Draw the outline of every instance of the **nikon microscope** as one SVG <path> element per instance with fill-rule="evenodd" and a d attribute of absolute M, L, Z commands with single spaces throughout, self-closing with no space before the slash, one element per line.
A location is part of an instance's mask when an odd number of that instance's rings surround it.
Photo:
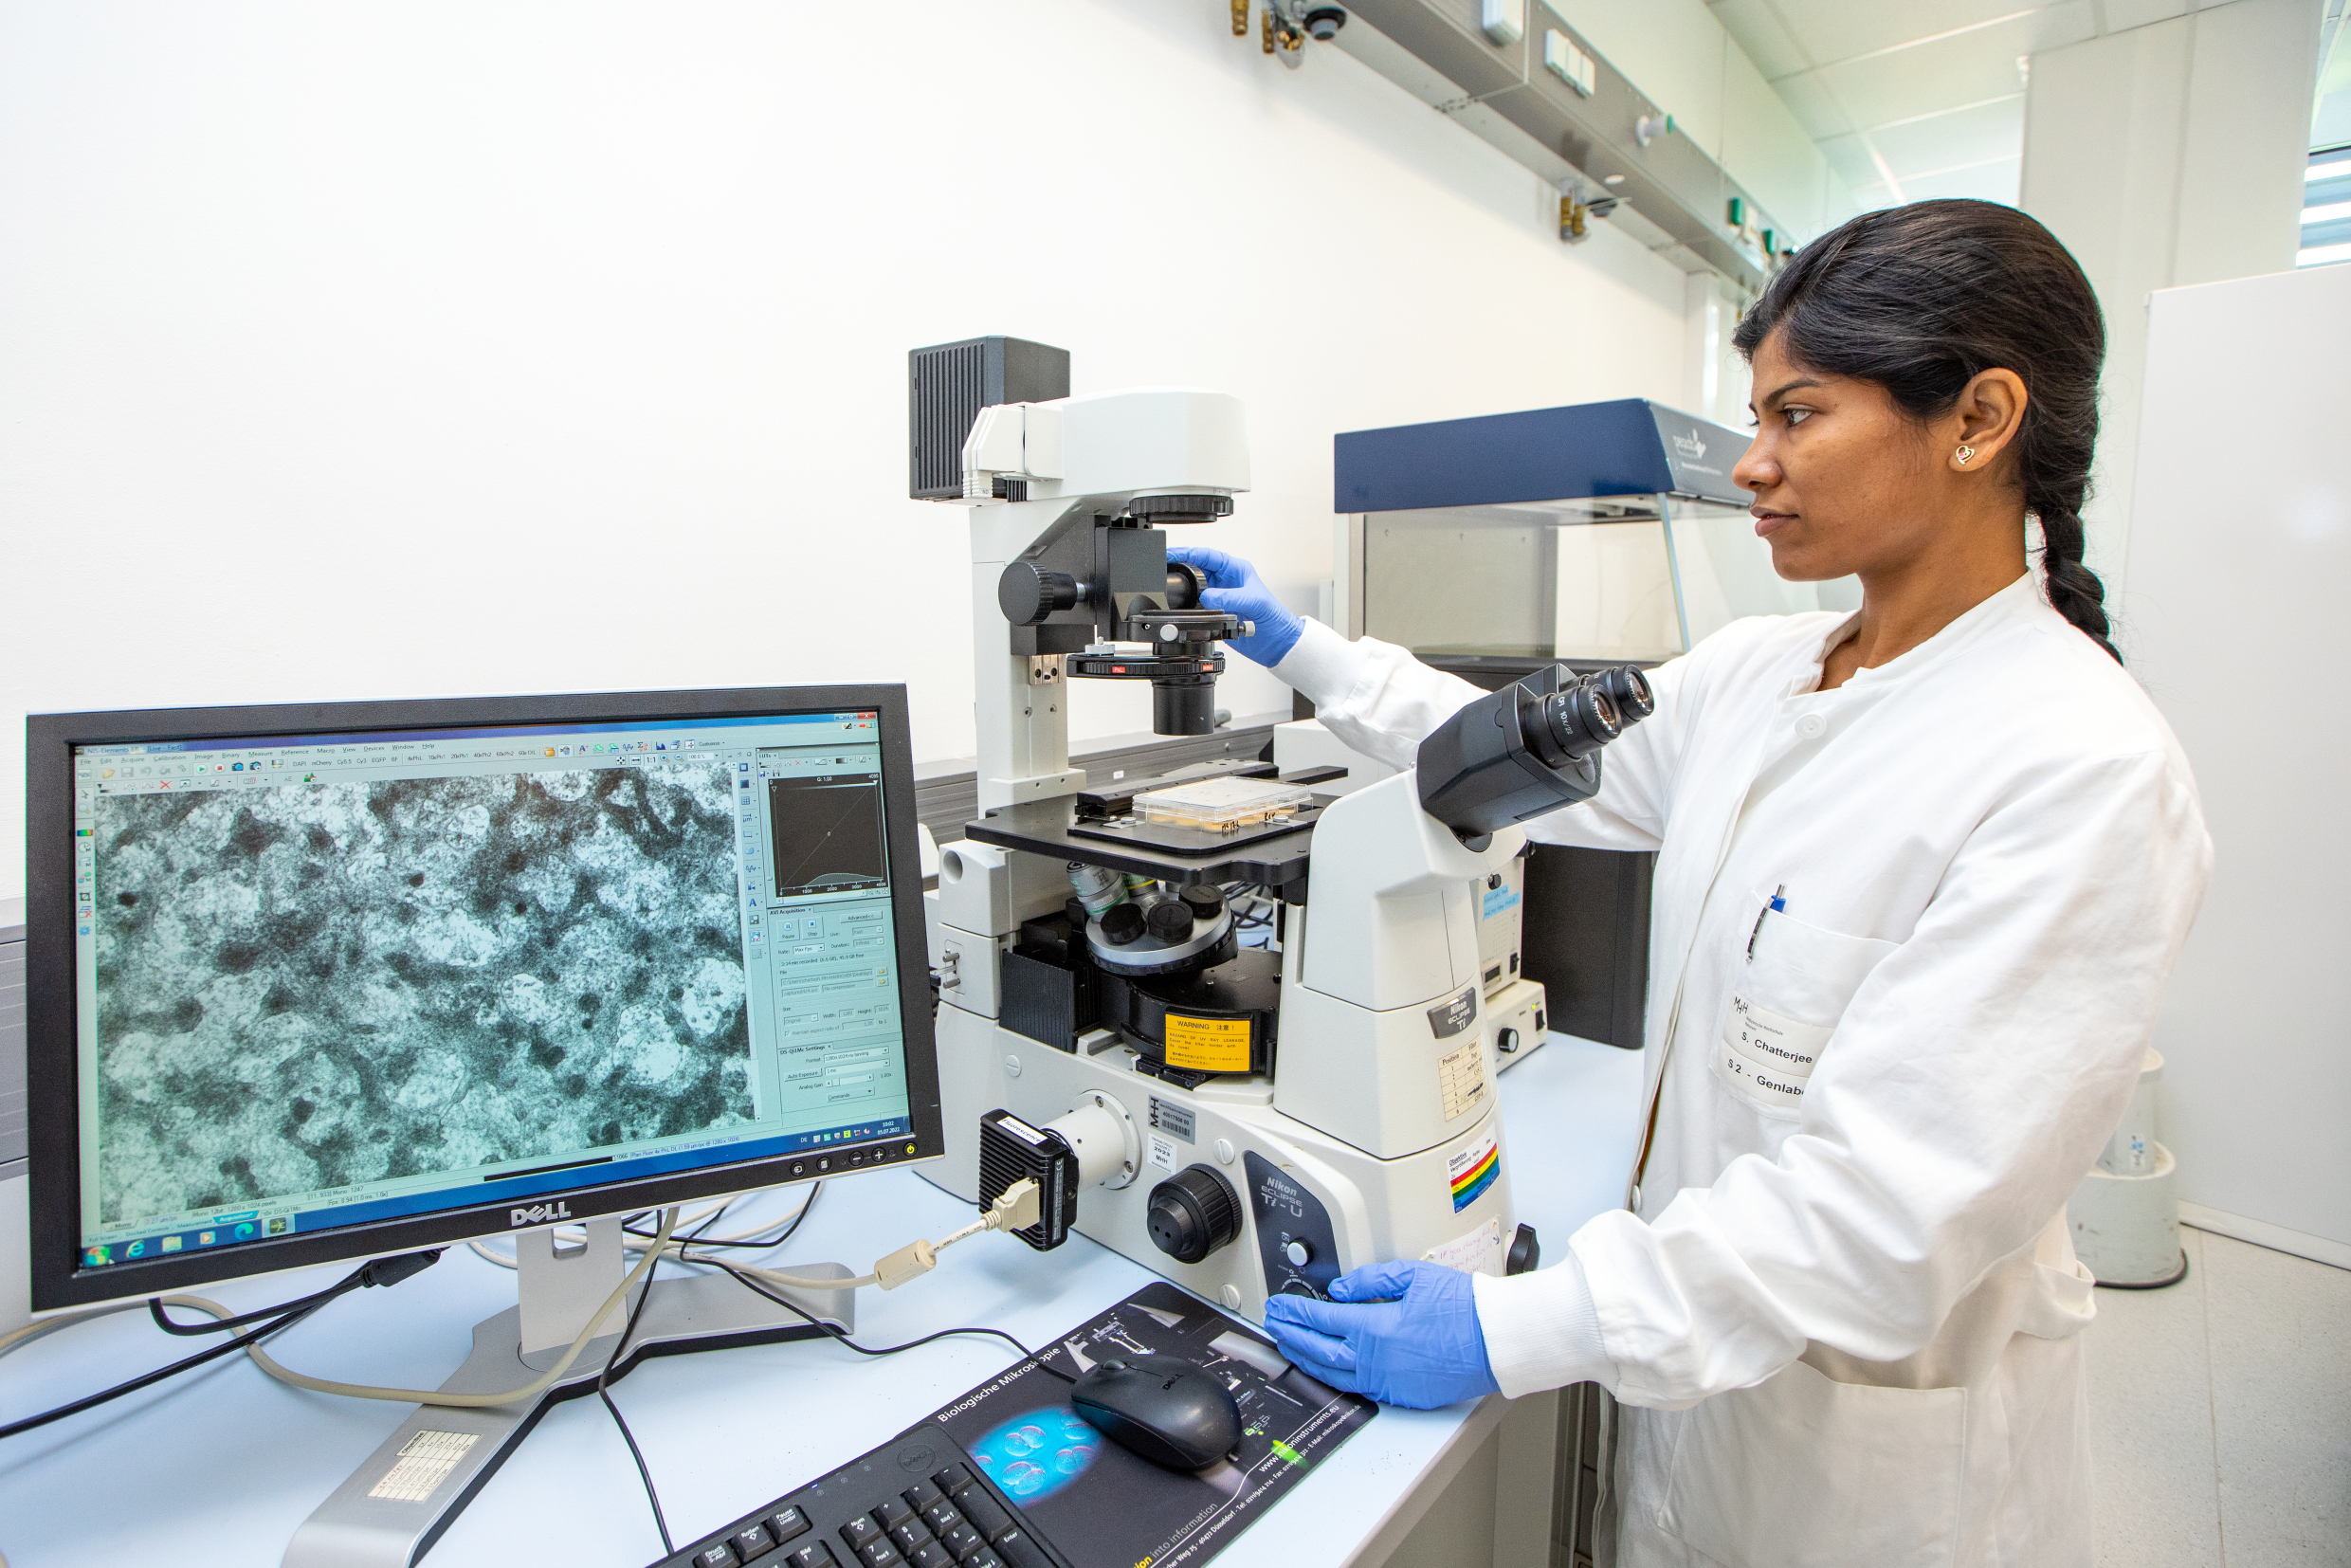
<path fill-rule="evenodd" d="M 1164 387 L 1069 397 L 1066 352 L 1011 338 L 979 338 L 911 354 L 912 493 L 969 508 L 981 813 L 944 849 L 929 925 L 941 993 L 937 1032 L 947 1154 L 930 1178 L 983 1208 L 1022 1176 L 1039 1181 L 1043 1210 L 1022 1239 L 1047 1249 L 1076 1231 L 1252 1319 L 1272 1293 L 1323 1294 L 1342 1271 L 1398 1257 L 1500 1274 L 1535 1266 L 1535 1235 L 1516 1225 L 1481 979 L 1475 885 L 1505 868 L 1524 840 L 1518 823 L 1595 793 L 1604 744 L 1649 710 L 1648 687 L 1631 668 L 1580 678 L 1556 667 L 1472 702 L 1422 743 L 1415 768 L 1338 797 L 1314 791 L 1330 774 L 1227 761 L 1094 789 L 1069 760 L 1066 681 L 1147 680 L 1159 734 L 1212 734 L 1223 640 L 1251 634 L 1248 624 L 1204 607 L 1197 574 L 1166 559 L 1167 530 L 1226 517 L 1250 482 L 1242 405 L 1218 392 Z"/>

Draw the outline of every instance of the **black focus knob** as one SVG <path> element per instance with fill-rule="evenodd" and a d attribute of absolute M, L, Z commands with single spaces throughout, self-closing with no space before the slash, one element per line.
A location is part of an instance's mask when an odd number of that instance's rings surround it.
<path fill-rule="evenodd" d="M 1180 897 L 1192 912 L 1195 920 L 1201 921 L 1213 921 L 1224 909 L 1224 900 L 1220 889 L 1211 884 L 1192 884 L 1181 889 Z"/>
<path fill-rule="evenodd" d="M 1075 608 L 1081 595 L 1077 580 L 1065 574 L 1041 570 L 1030 562 L 1015 561 L 1006 566 L 998 580 L 999 608 L 1011 624 L 1021 626 L 1040 625 L 1055 612 Z"/>
<path fill-rule="evenodd" d="M 1127 946 L 1140 938 L 1145 928 L 1145 920 L 1141 911 L 1132 903 L 1122 903 L 1102 912 L 1100 922 L 1104 938 L 1115 946 Z"/>
<path fill-rule="evenodd" d="M 1221 1247 L 1236 1240 L 1240 1232 L 1240 1204 L 1230 1183 L 1212 1167 L 1194 1163 L 1157 1185 L 1150 1194 L 1146 1227 L 1155 1245 L 1165 1253 L 1184 1263 L 1198 1263 Z"/>
<path fill-rule="evenodd" d="M 1194 910 L 1182 899 L 1168 899 L 1152 903 L 1146 915 L 1147 927 L 1153 936 L 1169 944 L 1179 943 L 1191 938 L 1194 922 Z"/>

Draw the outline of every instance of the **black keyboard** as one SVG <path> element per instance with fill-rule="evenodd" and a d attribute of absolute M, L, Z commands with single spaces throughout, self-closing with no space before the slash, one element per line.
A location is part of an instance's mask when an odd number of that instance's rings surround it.
<path fill-rule="evenodd" d="M 782 1497 L 661 1561 L 657 1568 L 731 1568 L 753 1563 L 768 1568 L 1068 1568 L 1064 1559 L 1034 1535 L 1013 1506 L 935 1423 L 926 1421 L 848 1465 Z"/>

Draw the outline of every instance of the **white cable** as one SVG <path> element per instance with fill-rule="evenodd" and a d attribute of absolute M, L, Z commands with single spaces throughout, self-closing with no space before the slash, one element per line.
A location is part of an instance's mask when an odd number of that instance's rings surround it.
<path fill-rule="evenodd" d="M 982 1217 L 936 1244 L 920 1239 L 878 1261 L 872 1273 L 846 1279 L 799 1276 L 728 1261 L 687 1257 L 684 1250 L 690 1240 L 671 1240 L 680 1216 L 677 1207 L 665 1211 L 657 1235 L 647 1241 L 637 1265 L 591 1317 L 559 1361 L 540 1377 L 519 1389 L 493 1395 L 471 1395 L 349 1384 L 296 1373 L 279 1364 L 254 1344 L 246 1346 L 247 1355 L 268 1375 L 294 1386 L 344 1396 L 446 1407 L 483 1408 L 503 1405 L 538 1394 L 561 1378 L 595 1335 L 597 1325 L 625 1302 L 628 1290 L 645 1277 L 659 1258 L 666 1255 L 681 1262 L 716 1263 L 733 1272 L 753 1275 L 781 1287 L 815 1292 L 851 1290 L 878 1284 L 889 1289 L 934 1268 L 939 1249 L 991 1230 L 1019 1230 L 1039 1221 L 1040 1188 L 1033 1179 L 1025 1178 L 1008 1188 Z M 504 1261 L 476 1245 L 493 1263 Z M 724 1210 L 725 1202 L 704 1215 Z M 226 1316 L 226 1310 L 200 1304 Z"/>
<path fill-rule="evenodd" d="M 720 1213 L 749 1194 L 732 1194 L 712 1206 L 680 1217 L 677 1223 L 680 1230 L 689 1230 Z M 586 1233 L 585 1225 L 553 1227 L 554 1236 L 557 1243 L 569 1249 L 584 1244 Z M 511 1268 L 517 1267 L 509 1256 L 486 1249 L 483 1243 L 478 1240 L 466 1244 L 478 1254 L 502 1267 Z M 624 1248 L 629 1250 L 643 1250 L 647 1243 L 644 1238 L 629 1236 L 624 1231 Z M 732 1240 L 736 1237 L 715 1237 L 711 1240 Z"/>
<path fill-rule="evenodd" d="M 675 1207 L 665 1211 L 654 1246 L 594 1311 L 557 1363 L 533 1382 L 497 1395 L 462 1394 L 351 1384 L 310 1377 L 285 1368 L 262 1352 L 258 1343 L 246 1346 L 247 1354 L 267 1375 L 294 1386 L 342 1396 L 454 1408 L 489 1408 L 507 1404 L 537 1395 L 559 1380 L 596 1336 L 599 1326 L 626 1299 L 628 1291 L 645 1277 L 665 1246 L 679 1215 Z"/>
<path fill-rule="evenodd" d="M 714 1243 L 742 1244 L 756 1241 L 769 1233 L 794 1224 L 804 1215 L 809 1201 L 812 1201 L 814 1187 L 810 1197 L 793 1212 L 741 1231 L 708 1237 L 694 1235 L 683 1238 L 684 1244 Z M 498 1267 L 511 1270 L 519 1267 L 513 1255 L 496 1249 L 478 1238 L 465 1244 L 477 1255 Z M 738 1194 L 712 1207 L 680 1218 L 677 1229 L 683 1231 L 710 1218 L 751 1194 Z M 556 1228 L 556 1238 L 569 1247 L 584 1243 L 584 1227 Z M 623 1231 L 623 1247 L 629 1251 L 642 1251 L 650 1245 L 649 1239 Z"/>
<path fill-rule="evenodd" d="M 737 1274 L 753 1276 L 781 1287 L 812 1292 L 851 1290 L 876 1285 L 884 1290 L 893 1289 L 935 1268 L 939 1252 L 958 1242 L 993 1230 L 1018 1230 L 1038 1223 L 1041 1193 L 1035 1180 L 1025 1178 L 1010 1187 L 979 1219 L 935 1243 L 921 1238 L 876 1261 L 870 1273 L 846 1279 L 803 1276 L 702 1254 L 688 1255 L 687 1249 L 695 1241 L 690 1237 L 667 1241 L 650 1249 L 680 1263 L 720 1267 Z"/>
<path fill-rule="evenodd" d="M 124 1311 L 143 1308 L 148 1305 L 148 1298 L 137 1297 L 73 1314 L 40 1320 L 0 1337 L 0 1356 L 4 1356 L 51 1332 Z M 236 1315 L 233 1309 L 201 1297 L 173 1294 L 155 1298 L 160 1304 L 186 1306 L 204 1311 L 219 1320 Z"/>
<path fill-rule="evenodd" d="M 112 1314 L 145 1305 L 144 1299 L 134 1299 L 73 1314 L 39 1320 L 0 1336 L 0 1357 L 5 1355 L 48 1333 Z M 5 1562 L 0 1560 L 0 1568 L 6 1568 Z"/>

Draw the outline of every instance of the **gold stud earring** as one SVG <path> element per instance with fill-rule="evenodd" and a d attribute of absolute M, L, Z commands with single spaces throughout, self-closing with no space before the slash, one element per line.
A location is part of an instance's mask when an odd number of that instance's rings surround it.
<path fill-rule="evenodd" d="M 1976 455 L 1975 450 L 1971 446 L 1961 445 L 1957 449 L 1957 460 L 1962 466 Z"/>

